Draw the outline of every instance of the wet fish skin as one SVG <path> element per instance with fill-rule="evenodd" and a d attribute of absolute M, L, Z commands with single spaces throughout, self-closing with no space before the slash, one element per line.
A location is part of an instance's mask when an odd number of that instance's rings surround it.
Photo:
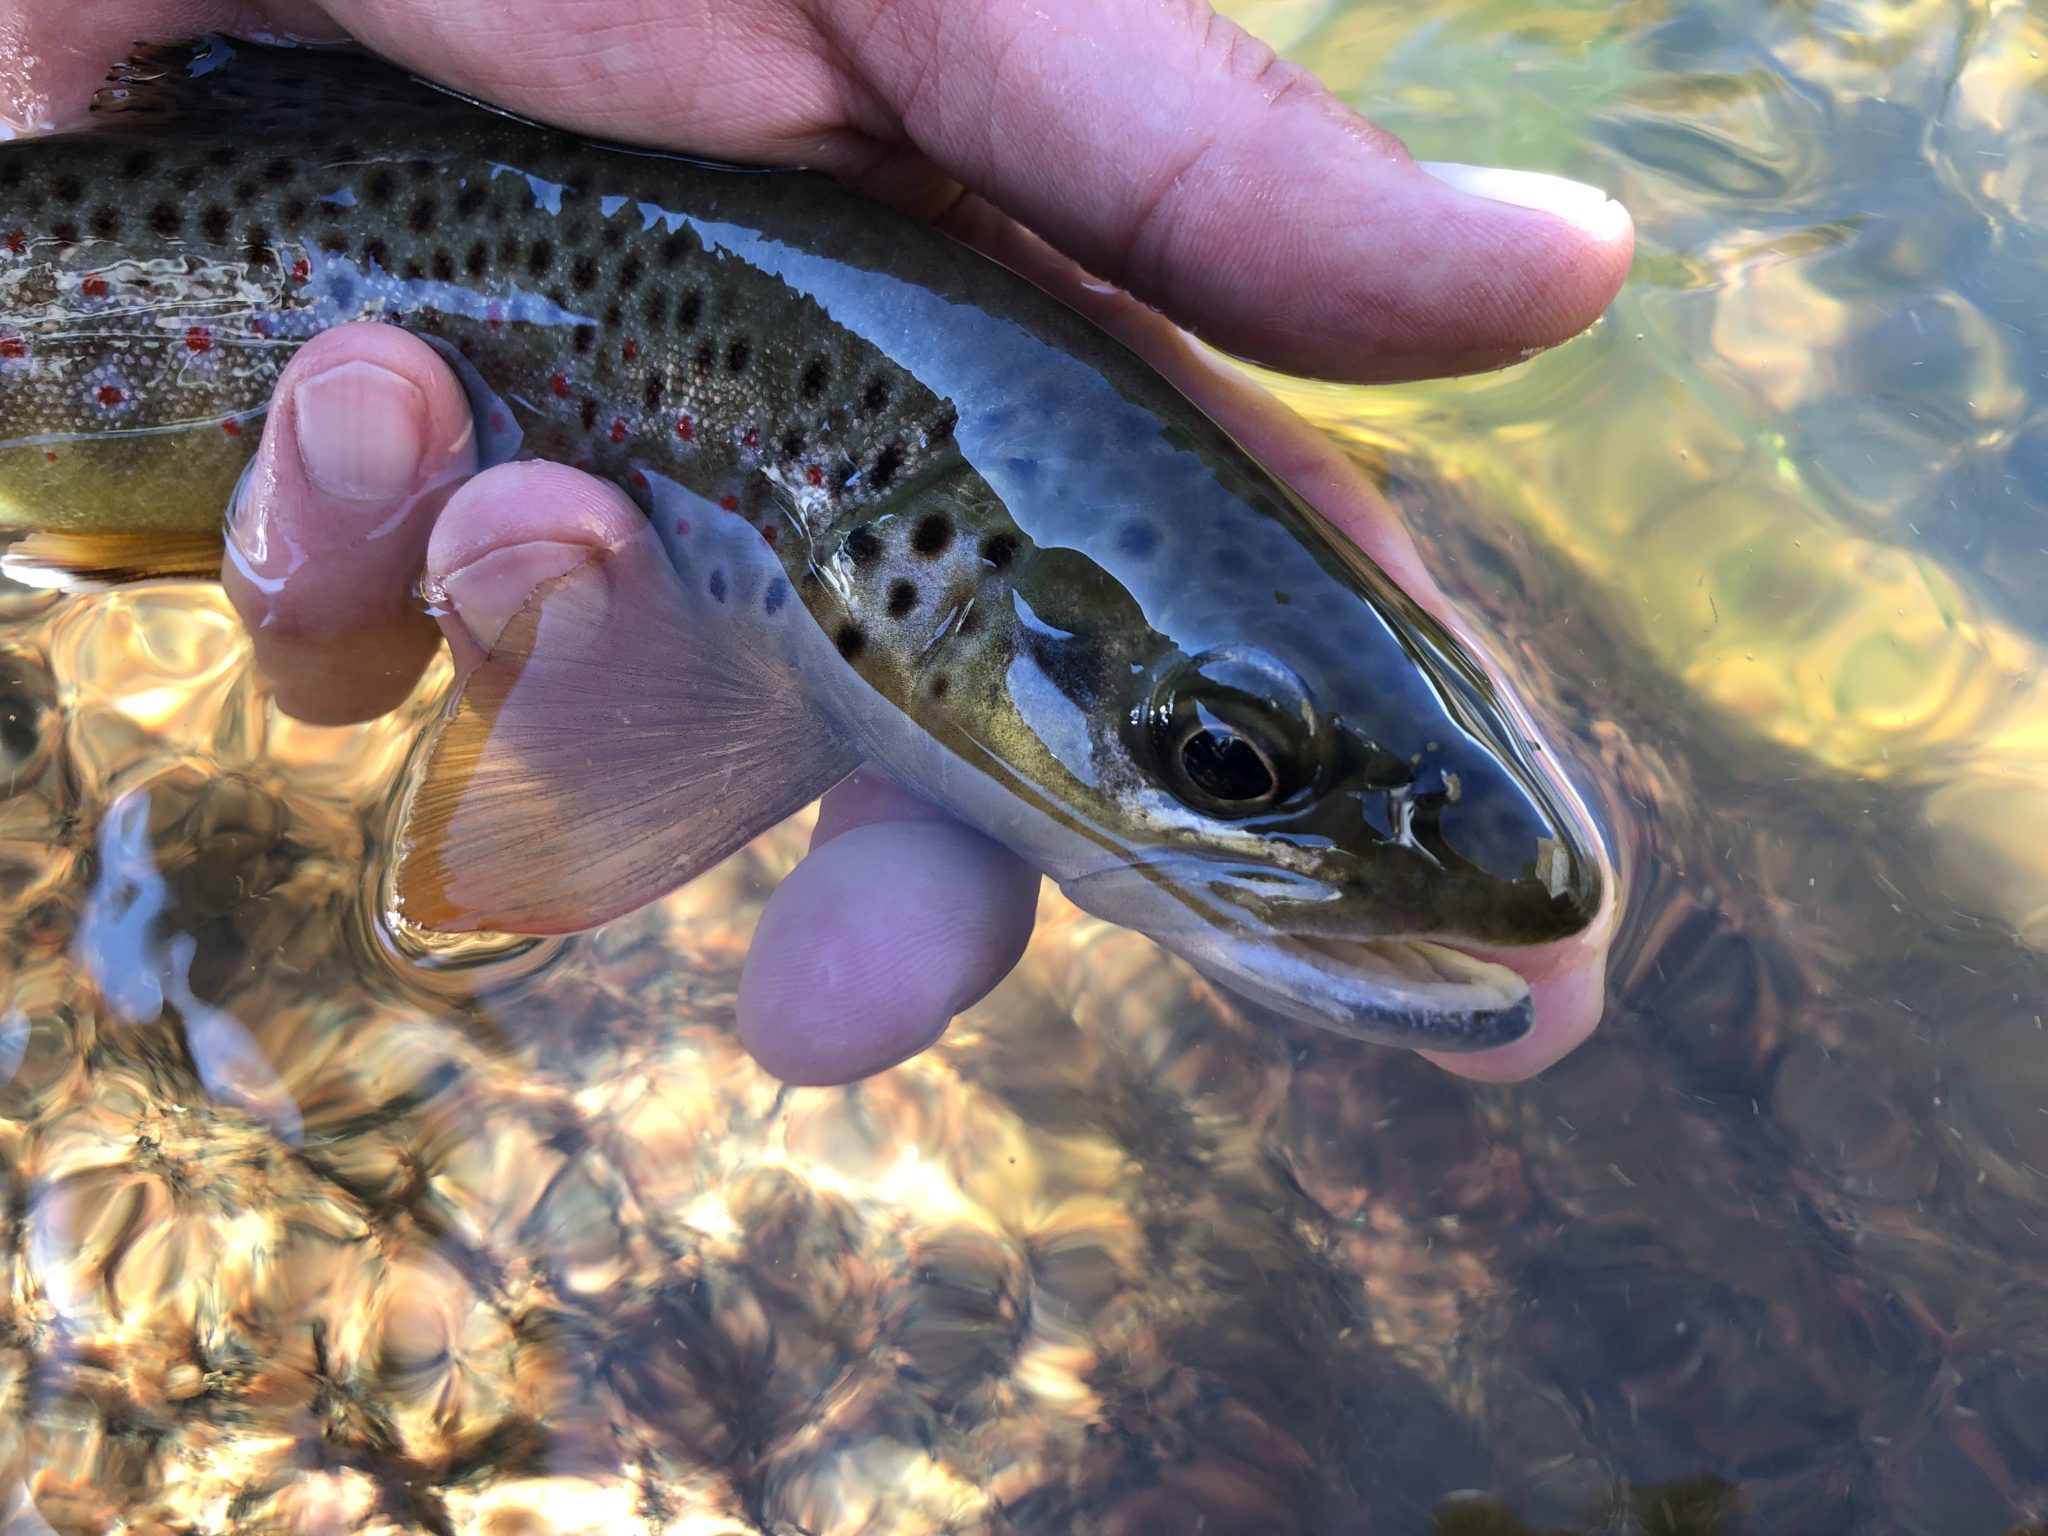
<path fill-rule="evenodd" d="M 1152 933 L 1240 992 L 1352 1033 L 1447 1049 L 1504 1043 L 1528 1028 L 1526 991 L 1411 939 L 1531 945 L 1581 931 L 1601 904 L 1598 848 L 1530 757 L 1483 675 L 1446 632 L 1143 362 L 1027 283 L 944 237 L 805 172 L 744 171 L 591 143 L 467 104 L 367 59 L 207 43 L 147 53 L 118 73 L 93 132 L 0 148 L 0 524 L 134 536 L 215 528 L 284 364 L 308 336 L 353 319 L 394 322 L 440 346 L 471 386 L 488 460 L 533 453 L 618 480 L 651 513 L 702 622 L 715 624 L 742 586 L 732 528 L 776 568 L 746 590 L 761 611 L 795 598 L 842 668 L 809 667 L 812 721 L 1031 859 L 1091 911 Z M 710 519 L 727 553 L 693 554 L 684 540 Z"/>

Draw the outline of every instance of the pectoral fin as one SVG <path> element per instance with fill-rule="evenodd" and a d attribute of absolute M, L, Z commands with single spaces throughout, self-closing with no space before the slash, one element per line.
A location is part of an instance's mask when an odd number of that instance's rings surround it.
<path fill-rule="evenodd" d="M 224 547 L 219 531 L 207 533 L 90 533 L 42 531 L 23 535 L 0 552 L 0 574 L 27 587 L 87 590 L 156 579 L 219 579 Z"/>
<path fill-rule="evenodd" d="M 543 587 L 505 629 L 466 681 L 416 780 L 408 805 L 396 889 L 399 916 L 427 930 L 553 934 L 585 929 L 635 910 L 694 878 L 821 794 L 858 766 L 858 756 L 822 721 L 791 660 L 792 627 L 816 622 L 789 595 L 778 564 L 739 547 L 696 565 L 686 583 L 650 531 Z"/>

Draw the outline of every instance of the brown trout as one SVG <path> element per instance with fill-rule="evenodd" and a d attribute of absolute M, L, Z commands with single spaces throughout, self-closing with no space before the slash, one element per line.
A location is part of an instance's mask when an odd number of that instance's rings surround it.
<path fill-rule="evenodd" d="M 1242 997 L 1365 1038 L 1447 1051 L 1500 1047 L 1531 1027 L 1530 988 L 1515 972 L 1457 949 L 1540 945 L 1584 931 L 1602 903 L 1600 852 L 1471 658 L 1373 565 L 1145 363 L 1023 279 L 944 236 L 811 173 L 737 169 L 590 142 L 470 103 L 363 57 L 205 42 L 146 50 L 114 74 L 90 132 L 0 146 L 0 522 L 146 567 L 151 548 L 213 541 L 279 372 L 305 338 L 343 322 L 381 319 L 435 343 L 469 385 L 487 462 L 528 454 L 585 467 L 629 489 L 668 556 L 660 589 L 625 593 L 670 615 L 668 655 L 591 657 L 599 605 L 571 590 L 544 604 L 463 693 L 416 793 L 398 889 L 404 915 L 428 928 L 554 932 L 592 925 L 672 890 L 868 761 L 1025 857 L 1089 912 L 1150 934 Z"/>

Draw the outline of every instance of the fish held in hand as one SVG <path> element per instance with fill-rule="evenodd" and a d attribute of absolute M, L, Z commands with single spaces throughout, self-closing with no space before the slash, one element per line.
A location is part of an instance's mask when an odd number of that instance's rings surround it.
<path fill-rule="evenodd" d="M 543 588 L 466 680 L 412 793 L 397 888 L 402 917 L 429 929 L 564 932 L 591 926 L 659 898 L 868 761 L 1031 861 L 1087 911 L 1151 935 L 1231 990 L 1290 1015 L 1369 1039 L 1456 1053 L 1509 1045 L 1531 1028 L 1530 986 L 1498 958 L 1585 933 L 1604 908 L 1602 851 L 1563 787 L 1543 771 L 1494 687 L 1449 633 L 1146 363 L 1029 283 L 931 229 L 809 173 L 744 170 L 598 144 L 499 114 L 357 56 L 207 42 L 145 51 L 115 74 L 90 132 L 0 147 L 0 523 L 33 531 L 9 556 L 14 570 L 186 572 L 216 532 L 278 374 L 305 338 L 345 322 L 382 319 L 437 345 L 469 386 L 487 459 L 555 459 L 616 480 L 648 515 L 634 541 Z"/>

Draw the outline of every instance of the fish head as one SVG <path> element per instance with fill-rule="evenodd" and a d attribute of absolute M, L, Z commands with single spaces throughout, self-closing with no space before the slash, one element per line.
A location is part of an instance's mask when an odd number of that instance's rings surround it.
<path fill-rule="evenodd" d="M 1581 808 L 1517 720 L 1513 707 L 1451 634 L 1300 506 L 1279 528 L 1314 558 L 1293 563 L 1285 580 L 1184 585 L 1156 576 L 1137 592 L 1096 571 L 1091 586 L 1118 594 L 1076 613 L 1073 593 L 1091 589 L 1068 568 L 1018 588 L 1027 651 L 1036 632 L 1044 664 L 1010 683 L 1022 714 L 1035 713 L 1021 694 L 1077 669 L 1050 658 L 1098 624 L 1123 633 L 1122 642 L 1096 641 L 1101 702 L 1087 734 L 1068 733 L 1069 785 L 1103 852 L 1060 884 L 1084 910 L 1151 935 L 1231 991 L 1282 1013 L 1367 1039 L 1442 1052 L 1488 1051 L 1520 1040 L 1535 1023 L 1531 985 L 1509 962 L 1587 933 L 1608 905 L 1604 851 Z M 1174 594 L 1198 590 L 1206 596 L 1194 606 Z"/>

